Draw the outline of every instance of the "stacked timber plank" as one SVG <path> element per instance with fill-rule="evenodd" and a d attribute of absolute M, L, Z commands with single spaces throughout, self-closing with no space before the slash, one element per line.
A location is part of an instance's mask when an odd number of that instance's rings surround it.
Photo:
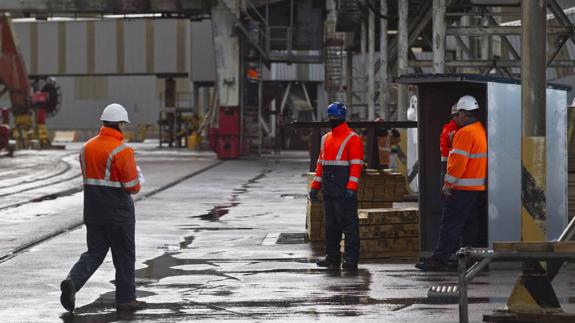
<path fill-rule="evenodd" d="M 358 209 L 385 208 L 389 208 L 393 206 L 393 202 L 402 202 L 407 191 L 405 178 L 402 174 L 381 170 L 373 170 L 367 169 L 361 176 L 358 188 Z M 314 241 L 324 240 L 324 219 L 322 197 L 320 192 L 319 197 L 320 203 L 312 203 L 308 201 L 306 221 L 306 227 L 309 240 Z M 308 184 L 307 182 L 308 192 L 311 183 L 316 173 L 312 172 L 308 174 Z"/>
<path fill-rule="evenodd" d="M 384 208 L 382 209 L 360 209 L 358 212 L 360 227 L 360 242 L 361 240 L 360 258 L 364 259 L 369 258 L 411 258 L 419 256 L 419 212 L 417 208 Z"/>
<path fill-rule="evenodd" d="M 323 211 L 323 203 L 312 203 L 308 199 L 307 204 L 306 228 L 307 232 L 309 241 L 321 241 L 325 240 L 325 229 Z"/>

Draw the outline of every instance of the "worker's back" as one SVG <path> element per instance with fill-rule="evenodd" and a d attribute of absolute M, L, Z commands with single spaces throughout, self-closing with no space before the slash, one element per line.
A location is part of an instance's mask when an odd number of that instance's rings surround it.
<path fill-rule="evenodd" d="M 487 143 L 486 132 L 481 122 L 477 122 L 470 124 L 459 129 L 456 133 L 453 140 L 453 147 L 450 154 L 448 162 L 448 171 L 446 177 L 446 181 L 448 181 L 447 175 L 450 176 L 449 182 L 455 183 L 454 189 L 482 191 L 485 190 L 487 167 Z"/>
<path fill-rule="evenodd" d="M 140 187 L 132 148 L 122 144 L 123 136 L 121 132 L 115 129 L 107 127 L 102 127 L 99 134 L 87 142 L 83 147 L 80 158 L 82 166 L 84 181 L 84 220 L 86 224 L 103 225 L 114 225 L 135 221 L 133 200 L 129 194 L 138 192 Z"/>

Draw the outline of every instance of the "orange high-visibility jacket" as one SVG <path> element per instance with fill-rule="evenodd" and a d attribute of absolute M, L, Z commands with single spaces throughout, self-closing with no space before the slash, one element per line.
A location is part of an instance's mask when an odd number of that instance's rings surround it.
<path fill-rule="evenodd" d="M 82 168 L 84 187 L 84 219 L 86 224 L 109 225 L 122 223 L 135 220 L 133 201 L 130 194 L 139 192 L 140 186 L 133 149 L 123 143 L 124 136 L 120 131 L 107 127 L 102 127 L 98 135 L 85 143 L 80 153 L 80 160 Z"/>
<path fill-rule="evenodd" d="M 443 162 L 448 160 L 449 153 L 452 148 L 452 144 L 454 136 L 458 129 L 456 122 L 452 120 L 443 126 L 442 131 L 440 137 L 440 143 L 441 161 Z"/>
<path fill-rule="evenodd" d="M 316 168 L 316 175 L 311 185 L 311 189 L 323 189 L 324 196 L 344 196 L 346 189 L 357 191 L 359 179 L 361 175 L 362 166 L 364 161 L 364 149 L 361 137 L 348 127 L 347 123 L 343 123 L 322 137 L 321 149 Z"/>
<path fill-rule="evenodd" d="M 460 128 L 456 133 L 453 140 L 453 146 L 448 158 L 447 172 L 444 181 L 447 186 L 457 190 L 485 191 L 486 187 L 487 161 L 487 141 L 486 132 L 480 121 Z"/>

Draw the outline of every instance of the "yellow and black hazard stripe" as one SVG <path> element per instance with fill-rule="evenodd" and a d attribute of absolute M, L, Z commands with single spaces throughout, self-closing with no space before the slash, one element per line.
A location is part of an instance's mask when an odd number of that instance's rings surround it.
<path fill-rule="evenodd" d="M 521 218 L 521 241 L 541 241 L 545 240 L 546 209 L 545 181 L 546 163 L 546 153 L 545 137 L 524 137 L 522 147 L 522 190 L 521 199 L 522 203 Z"/>

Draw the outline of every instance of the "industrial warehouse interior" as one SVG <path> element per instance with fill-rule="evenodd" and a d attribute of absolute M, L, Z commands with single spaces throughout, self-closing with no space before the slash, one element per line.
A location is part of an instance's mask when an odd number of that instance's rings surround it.
<path fill-rule="evenodd" d="M 0 322 L 409 322 L 575 323 L 575 0 L 0 0 Z"/>

